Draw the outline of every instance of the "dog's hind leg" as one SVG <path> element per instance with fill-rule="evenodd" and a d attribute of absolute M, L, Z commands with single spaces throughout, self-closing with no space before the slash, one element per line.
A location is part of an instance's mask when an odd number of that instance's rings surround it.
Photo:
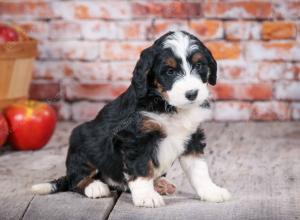
<path fill-rule="evenodd" d="M 68 166 L 67 172 L 69 177 L 70 187 L 71 190 L 74 191 L 81 193 L 90 198 L 96 198 L 105 197 L 110 195 L 110 191 L 108 185 L 99 180 L 98 179 L 98 170 L 90 161 L 80 158 L 77 155 L 73 157 L 69 157 L 67 161 L 67 168 Z"/>

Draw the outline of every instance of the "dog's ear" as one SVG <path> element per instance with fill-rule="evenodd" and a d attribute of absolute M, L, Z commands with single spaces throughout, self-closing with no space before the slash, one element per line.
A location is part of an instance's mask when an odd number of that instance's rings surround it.
<path fill-rule="evenodd" d="M 155 46 L 150 46 L 152 47 L 147 48 L 141 52 L 140 58 L 137 63 L 133 72 L 132 84 L 135 90 L 138 99 L 146 95 L 148 89 L 148 85 L 147 80 L 149 72 L 150 72 L 154 62 L 155 57 L 157 53 Z"/>
<path fill-rule="evenodd" d="M 217 77 L 217 64 L 212 54 L 209 49 L 205 48 L 205 56 L 208 62 L 209 71 L 208 76 L 208 83 L 212 85 L 216 85 Z"/>

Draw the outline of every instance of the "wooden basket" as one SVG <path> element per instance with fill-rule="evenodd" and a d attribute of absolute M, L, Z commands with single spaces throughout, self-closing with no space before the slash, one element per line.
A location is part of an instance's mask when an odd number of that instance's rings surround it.
<path fill-rule="evenodd" d="M 0 109 L 2 109 L 11 103 L 19 100 L 26 99 L 28 96 L 30 83 L 32 77 L 33 63 L 37 54 L 37 41 L 33 40 L 18 42 L 11 42 L 0 44 Z"/>

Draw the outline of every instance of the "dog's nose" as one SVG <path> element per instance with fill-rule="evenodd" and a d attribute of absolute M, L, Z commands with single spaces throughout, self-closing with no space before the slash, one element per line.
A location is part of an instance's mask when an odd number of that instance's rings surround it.
<path fill-rule="evenodd" d="M 195 100 L 198 94 L 198 90 L 190 90 L 186 92 L 185 95 L 187 99 L 191 101 Z"/>

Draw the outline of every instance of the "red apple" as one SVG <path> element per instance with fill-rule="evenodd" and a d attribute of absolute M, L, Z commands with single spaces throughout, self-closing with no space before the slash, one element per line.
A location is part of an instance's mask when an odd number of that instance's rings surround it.
<path fill-rule="evenodd" d="M 30 100 L 31 101 L 25 101 L 14 104 L 6 108 L 4 112 L 9 125 L 11 131 L 9 135 L 9 142 L 12 146 L 14 148 L 18 150 L 34 150 L 42 148 L 48 142 L 52 135 L 54 131 L 57 119 L 56 113 L 52 107 L 44 103 L 39 102 Z"/>
<path fill-rule="evenodd" d="M 1 112 L 0 115 L 0 149 L 6 141 L 9 131 L 8 129 L 8 125 L 5 118 Z"/>
<path fill-rule="evenodd" d="M 18 35 L 17 31 L 16 31 L 12 28 L 6 25 L 2 24 L 0 24 L 0 43 L 3 43 L 11 41 L 18 41 Z"/>

